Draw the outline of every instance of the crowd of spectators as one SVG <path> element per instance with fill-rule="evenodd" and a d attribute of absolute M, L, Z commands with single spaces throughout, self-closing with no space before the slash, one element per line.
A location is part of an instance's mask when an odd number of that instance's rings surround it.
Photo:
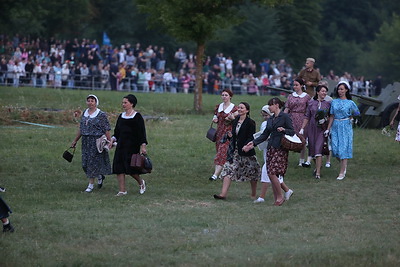
<path fill-rule="evenodd" d="M 0 85 L 68 88 L 126 90 L 149 92 L 178 92 L 189 93 L 194 90 L 195 80 L 195 54 L 186 52 L 181 47 L 167 55 L 165 48 L 154 45 L 143 46 L 139 42 L 133 46 L 128 43 L 115 47 L 108 45 L 99 45 L 97 41 L 88 39 L 60 40 L 53 38 L 47 40 L 39 38 L 33 39 L 16 34 L 12 37 L 0 34 L 0 54 L 1 58 L 0 73 Z M 277 61 L 266 58 L 263 62 L 255 63 L 250 59 L 246 60 L 239 60 L 226 57 L 221 52 L 213 56 L 207 56 L 203 63 L 203 91 L 213 94 L 219 94 L 222 89 L 228 88 L 237 94 L 261 95 L 266 94 L 279 94 L 279 91 L 271 90 L 271 87 L 291 90 L 293 81 L 297 75 L 293 70 L 290 64 L 283 59 Z M 352 86 L 353 93 L 361 93 L 371 96 L 372 81 L 366 79 L 362 76 L 357 78 L 346 72 L 340 76 L 336 75 L 332 69 L 327 75 L 322 77 L 328 80 L 347 80 Z M 380 79 L 374 81 L 374 87 L 378 90 Z"/>

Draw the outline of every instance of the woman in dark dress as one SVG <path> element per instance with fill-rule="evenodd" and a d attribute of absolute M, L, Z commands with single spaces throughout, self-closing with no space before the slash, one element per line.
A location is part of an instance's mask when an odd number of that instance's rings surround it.
<path fill-rule="evenodd" d="M 8 218 L 10 213 L 12 213 L 11 209 L 9 207 L 5 201 L 0 197 L 0 219 L 3 225 L 3 232 L 14 232 L 14 228 L 11 224 L 9 219 Z"/>
<path fill-rule="evenodd" d="M 132 154 L 138 154 L 136 153 L 146 154 L 146 144 L 147 146 L 146 132 L 144 120 L 140 113 L 134 110 L 137 103 L 137 99 L 134 95 L 130 94 L 123 98 L 122 105 L 124 111 L 118 118 L 113 138 L 117 143 L 116 149 L 113 162 L 113 173 L 117 174 L 117 178 L 119 185 L 119 193 L 115 196 L 122 196 L 127 194 L 125 183 L 125 176 L 130 175 L 137 181 L 140 187 L 140 194 L 144 193 L 146 189 L 145 181 L 140 178 L 141 170 L 132 169 L 130 165 Z"/>
<path fill-rule="evenodd" d="M 102 187 L 105 176 L 111 174 L 111 167 L 109 158 L 108 149 L 111 145 L 110 125 L 106 113 L 97 108 L 99 101 L 97 97 L 91 94 L 86 99 L 87 108 L 81 118 L 80 127 L 77 132 L 76 136 L 71 145 L 71 147 L 75 147 L 78 141 L 82 136 L 82 167 L 89 181 L 88 187 L 86 188 L 85 192 L 89 193 L 93 191 L 95 177 L 98 181 L 98 189 Z M 96 140 L 103 136 L 104 134 L 110 146 L 100 152 L 97 147 Z"/>

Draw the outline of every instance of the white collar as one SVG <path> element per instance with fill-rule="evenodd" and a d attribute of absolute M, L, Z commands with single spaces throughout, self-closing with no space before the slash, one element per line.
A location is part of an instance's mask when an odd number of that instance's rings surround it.
<path fill-rule="evenodd" d="M 302 98 L 306 96 L 308 94 L 306 92 L 302 92 L 302 94 L 298 95 L 297 92 L 293 92 L 292 94 L 294 97 L 298 97 Z"/>
<path fill-rule="evenodd" d="M 87 117 L 93 118 L 97 116 L 100 111 L 100 109 L 96 108 L 96 111 L 91 114 L 89 114 L 89 109 L 86 109 L 84 113 L 84 116 Z"/>
<path fill-rule="evenodd" d="M 230 111 L 234 108 L 234 104 L 232 102 L 225 110 L 223 109 L 224 103 L 222 103 L 219 105 L 218 112 L 220 112 L 224 111 L 226 114 L 232 112 Z"/>
<path fill-rule="evenodd" d="M 126 112 L 123 112 L 121 116 L 121 117 L 125 119 L 129 119 L 134 118 L 134 116 L 138 113 L 136 112 L 137 111 L 133 112 L 133 114 L 129 116 L 126 115 Z"/>

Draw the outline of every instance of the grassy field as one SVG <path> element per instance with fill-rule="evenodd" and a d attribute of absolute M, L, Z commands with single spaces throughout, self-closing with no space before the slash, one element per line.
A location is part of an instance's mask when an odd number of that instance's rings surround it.
<path fill-rule="evenodd" d="M 220 100 L 219 96 L 204 95 L 204 113 L 199 115 L 192 113 L 193 95 L 151 94 L 138 94 L 138 108 L 144 115 L 169 117 L 167 120 L 151 120 L 147 122 L 149 146 L 148 151 L 154 166 L 153 173 L 143 176 L 148 186 L 145 195 L 139 195 L 139 188 L 133 179 L 129 180 L 128 195 L 117 199 L 117 182 L 114 176 L 108 176 L 102 189 L 89 194 L 82 192 L 88 185 L 81 168 L 80 145 L 72 164 L 62 160 L 61 155 L 73 139 L 77 125 L 73 117 L 73 110 L 85 107 L 85 97 L 94 91 L 82 91 L 0 87 L 1 116 L 0 121 L 0 184 L 8 189 L 1 195 L 14 211 L 10 218 L 16 229 L 14 234 L 0 234 L 0 266 L 261 266 L 398 266 L 400 262 L 400 211 L 399 144 L 390 137 L 383 136 L 379 130 L 355 129 L 354 159 L 350 160 L 346 179 L 337 182 L 338 163 L 333 160 L 331 169 L 323 168 L 321 181 L 312 178 L 312 169 L 297 167 L 298 154 L 290 154 L 286 184 L 296 192 L 282 207 L 272 207 L 273 197 L 269 188 L 265 204 L 253 204 L 250 198 L 250 185 L 246 183 L 233 183 L 226 201 L 215 201 L 212 196 L 220 191 L 221 181 L 211 182 L 207 179 L 213 172 L 214 145 L 204 137 L 212 116 L 212 109 Z M 100 100 L 100 108 L 108 112 L 114 126 L 122 98 L 127 93 L 101 91 L 96 93 Z M 246 101 L 251 104 L 253 117 L 259 127 L 261 120 L 259 111 L 269 97 L 234 96 L 233 102 Z M 33 122 L 56 126 L 51 128 L 22 124 L 15 120 Z M 262 158 L 258 151 L 259 162 Z"/>

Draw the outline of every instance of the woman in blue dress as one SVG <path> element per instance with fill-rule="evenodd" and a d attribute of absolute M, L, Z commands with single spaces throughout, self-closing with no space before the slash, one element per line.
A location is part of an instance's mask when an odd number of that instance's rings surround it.
<path fill-rule="evenodd" d="M 336 88 L 336 94 L 338 98 L 332 101 L 330 111 L 330 115 L 328 127 L 324 134 L 328 135 L 330 132 L 331 138 L 332 153 L 340 162 L 340 171 L 337 180 L 342 180 L 345 178 L 348 159 L 352 158 L 353 150 L 352 146 L 353 144 L 353 137 L 352 120 L 353 116 L 361 115 L 356 104 L 351 99 L 349 82 L 344 81 L 340 81 Z"/>

